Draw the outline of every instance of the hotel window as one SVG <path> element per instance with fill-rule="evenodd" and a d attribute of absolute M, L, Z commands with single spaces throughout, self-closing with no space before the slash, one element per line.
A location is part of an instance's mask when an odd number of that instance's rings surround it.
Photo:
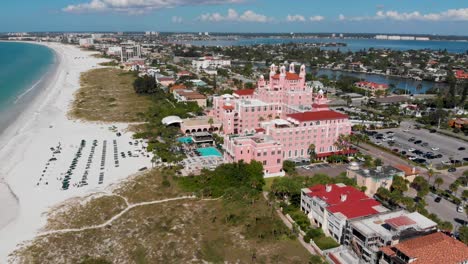
<path fill-rule="evenodd" d="M 263 165 L 267 165 L 267 163 L 264 159 L 263 164 Z"/>
<path fill-rule="evenodd" d="M 281 163 L 281 159 L 277 159 L 277 164 L 280 164 Z"/>
<path fill-rule="evenodd" d="M 263 152 L 263 156 L 267 156 L 267 152 Z"/>
<path fill-rule="evenodd" d="M 277 154 L 281 154 L 281 151 L 279 150 L 278 149 Z"/>
<path fill-rule="evenodd" d="M 260 151 L 258 154 L 257 152 L 257 156 L 260 157 L 261 155 Z"/>

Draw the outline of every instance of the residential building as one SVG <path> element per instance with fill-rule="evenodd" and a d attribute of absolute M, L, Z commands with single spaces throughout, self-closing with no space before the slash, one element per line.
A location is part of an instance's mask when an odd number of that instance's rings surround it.
<path fill-rule="evenodd" d="M 175 79 L 172 77 L 164 76 L 160 75 L 162 76 L 156 76 L 156 82 L 162 85 L 167 87 L 174 84 L 175 83 Z"/>
<path fill-rule="evenodd" d="M 323 229 L 324 233 L 336 240 L 339 244 L 343 241 L 344 235 L 348 221 L 361 217 L 375 215 L 389 210 L 384 207 L 377 201 L 367 196 L 366 194 L 351 186 L 347 186 L 342 183 L 338 184 L 318 185 L 308 188 L 301 189 L 301 211 L 305 212 L 313 224 L 318 226 Z"/>
<path fill-rule="evenodd" d="M 92 38 L 81 38 L 80 40 L 79 38 L 79 43 L 80 47 L 90 47 L 94 45 L 94 39 Z"/>
<path fill-rule="evenodd" d="M 438 224 L 415 211 L 411 213 L 404 210 L 381 213 L 367 217 L 359 218 L 349 221 L 345 232 L 343 244 L 350 247 L 358 257 L 365 263 L 377 263 L 379 257 L 378 253 L 381 247 L 388 246 L 392 246 L 404 240 L 436 232 Z"/>
<path fill-rule="evenodd" d="M 466 72 L 462 70 L 459 70 L 455 71 L 455 77 L 460 80 L 468 80 L 468 72 Z"/>
<path fill-rule="evenodd" d="M 404 177 L 405 175 L 404 171 L 398 169 L 391 166 L 378 166 L 375 168 L 360 168 L 357 162 L 351 162 L 347 169 L 346 175 L 349 178 L 355 179 L 357 184 L 361 187 L 365 187 L 365 194 L 372 197 L 377 191 L 381 187 L 389 190 L 393 180 L 393 176 L 399 176 Z"/>
<path fill-rule="evenodd" d="M 223 67 L 230 67 L 231 65 L 231 60 L 225 59 L 221 57 L 205 56 L 192 61 L 192 67 L 197 70 L 204 69 L 206 69 L 210 67 L 214 68 Z"/>
<path fill-rule="evenodd" d="M 175 84 L 171 86 L 170 85 L 169 92 L 172 93 L 176 90 L 184 90 L 189 88 L 185 86 L 187 85 L 181 84 Z"/>
<path fill-rule="evenodd" d="M 371 95 L 375 96 L 377 91 L 381 91 L 384 92 L 389 88 L 387 84 L 381 84 L 373 82 L 361 81 L 356 83 L 355 82 L 355 86 L 359 88 L 363 89 L 370 92 L 371 94 Z"/>
<path fill-rule="evenodd" d="M 179 102 L 196 102 L 199 106 L 203 108 L 206 107 L 207 100 L 205 95 L 201 94 L 198 92 L 188 89 L 176 89 L 178 90 L 173 90 L 173 94 L 175 99 Z"/>
<path fill-rule="evenodd" d="M 447 264 L 464 264 L 468 263 L 468 247 L 460 241 L 459 241 L 440 232 L 439 232 L 407 240 L 394 245 L 381 248 L 381 256 L 378 263 L 383 264 L 438 264 L 442 263 Z"/>
<path fill-rule="evenodd" d="M 449 121 L 448 123 L 450 127 L 453 127 L 461 129 L 464 127 L 468 127 L 468 118 L 454 118 L 450 120 Z"/>

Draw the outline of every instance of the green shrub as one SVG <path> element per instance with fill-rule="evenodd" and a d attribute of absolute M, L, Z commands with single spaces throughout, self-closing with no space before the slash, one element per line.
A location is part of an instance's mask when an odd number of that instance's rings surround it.
<path fill-rule="evenodd" d="M 322 229 L 318 228 L 313 228 L 309 229 L 304 237 L 304 241 L 308 243 L 312 238 L 313 240 L 321 237 L 324 236 Z"/>
<path fill-rule="evenodd" d="M 322 250 L 338 247 L 339 245 L 334 239 L 330 237 L 323 236 L 319 238 L 315 240 L 314 239 L 315 244 Z"/>

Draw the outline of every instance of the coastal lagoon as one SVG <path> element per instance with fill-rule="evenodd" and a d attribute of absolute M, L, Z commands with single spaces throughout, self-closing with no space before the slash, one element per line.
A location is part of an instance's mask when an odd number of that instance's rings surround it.
<path fill-rule="evenodd" d="M 52 70 L 55 60 L 54 52 L 50 49 L 44 46 L 26 43 L 8 42 L 0 42 L 0 56 L 3 60 L 0 60 L 0 134 L 6 129 L 11 121 L 15 119 L 24 107 L 39 91 L 42 85 L 47 79 L 47 73 Z"/>
<path fill-rule="evenodd" d="M 424 94 L 428 90 L 432 88 L 436 88 L 443 89 L 447 88 L 447 84 L 443 83 L 439 83 L 428 81 L 420 81 L 412 79 L 392 76 L 388 76 L 379 74 L 375 74 L 352 72 L 335 70 L 325 69 L 321 69 L 317 70 L 312 70 L 313 74 L 316 76 L 326 75 L 329 79 L 333 80 L 337 80 L 341 76 L 349 76 L 358 78 L 367 81 L 386 84 L 390 86 L 392 83 L 396 89 L 406 90 L 410 94 Z"/>
<path fill-rule="evenodd" d="M 321 47 L 321 49 L 339 49 L 342 51 L 357 51 L 370 48 L 381 49 L 406 50 L 418 50 L 422 49 L 439 50 L 446 50 L 453 53 L 464 53 L 468 51 L 468 41 L 426 41 L 394 40 L 359 39 L 322 38 L 240 38 L 236 40 L 218 40 L 194 41 L 184 42 L 199 46 L 248 46 L 260 44 L 274 44 L 297 43 L 322 43 L 335 42 L 346 43 L 347 47 Z"/>

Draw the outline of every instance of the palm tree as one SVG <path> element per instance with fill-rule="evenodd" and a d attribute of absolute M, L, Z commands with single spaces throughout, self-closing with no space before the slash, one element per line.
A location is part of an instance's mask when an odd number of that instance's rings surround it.
<path fill-rule="evenodd" d="M 337 141 L 334 144 L 337 148 L 339 151 L 344 150 L 349 148 L 349 146 L 350 136 L 343 134 L 342 134 L 338 137 Z"/>
<path fill-rule="evenodd" d="M 435 186 L 436 184 L 438 189 L 439 188 L 440 190 L 440 187 L 444 182 L 442 178 L 441 177 L 437 177 L 434 182 Z"/>
<path fill-rule="evenodd" d="M 453 183 L 449 185 L 450 192 L 451 190 L 454 194 L 455 195 L 457 191 L 459 186 L 458 185 L 456 182 L 453 182 Z"/>
<path fill-rule="evenodd" d="M 437 173 L 432 169 L 429 169 L 427 173 L 428 177 L 428 183 L 430 183 L 430 179 Z"/>
<path fill-rule="evenodd" d="M 310 161 L 311 163 L 315 161 L 316 157 L 316 149 L 315 151 L 316 147 L 315 144 L 310 144 L 309 149 L 308 147 L 308 152 L 310 157 Z"/>
<path fill-rule="evenodd" d="M 418 90 L 418 91 L 422 89 L 423 87 L 421 83 L 420 83 L 416 86 L 416 90 Z"/>
<path fill-rule="evenodd" d="M 214 121 L 212 117 L 211 116 L 208 120 L 208 124 L 210 125 L 210 130 L 214 129 L 213 128 L 212 125 L 213 127 Z"/>

